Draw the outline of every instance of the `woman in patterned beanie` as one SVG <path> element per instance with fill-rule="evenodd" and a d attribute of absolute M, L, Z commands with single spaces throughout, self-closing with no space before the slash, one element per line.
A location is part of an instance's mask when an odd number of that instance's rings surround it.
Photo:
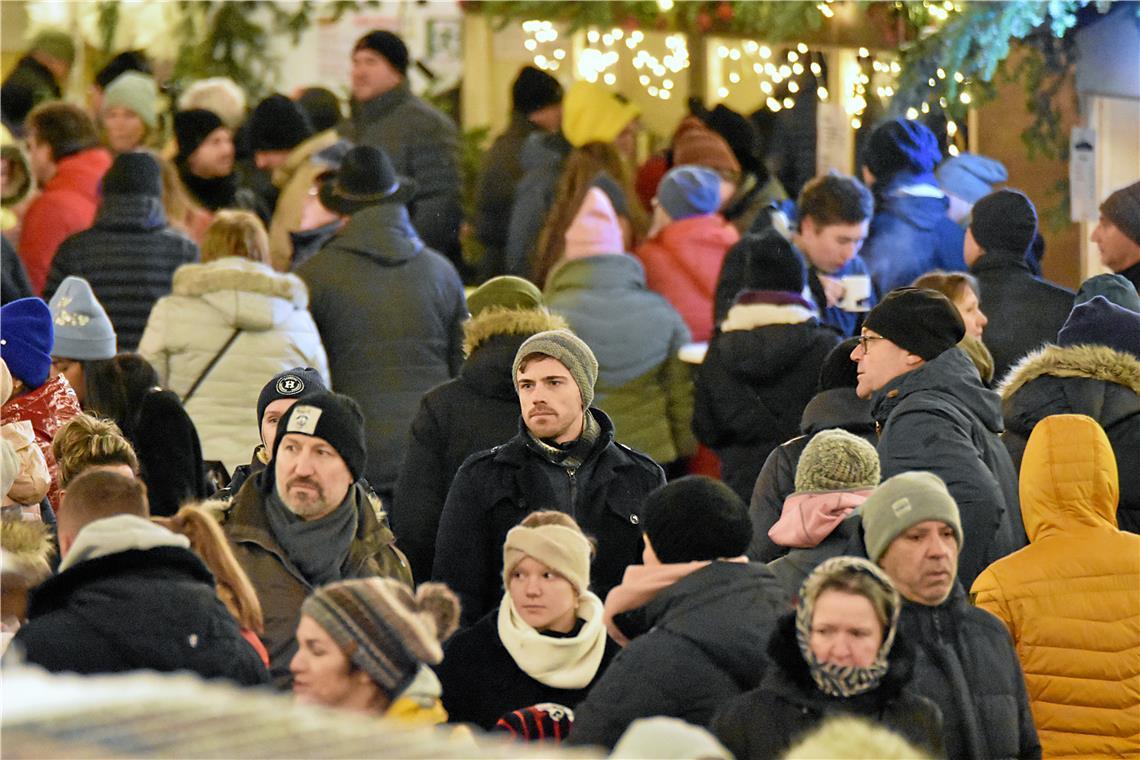
<path fill-rule="evenodd" d="M 802 585 L 796 610 L 780 620 L 768 646 L 770 662 L 758 688 L 730 701 L 713 720 L 712 731 L 739 760 L 780 757 L 792 744 L 830 716 L 845 713 L 867 718 L 897 733 L 934 756 L 943 756 L 941 717 L 936 707 L 927 699 L 903 690 L 913 677 L 914 652 L 897 637 L 897 624 L 902 602 L 887 575 L 866 559 L 844 556 L 829 559 L 817 567 Z"/>

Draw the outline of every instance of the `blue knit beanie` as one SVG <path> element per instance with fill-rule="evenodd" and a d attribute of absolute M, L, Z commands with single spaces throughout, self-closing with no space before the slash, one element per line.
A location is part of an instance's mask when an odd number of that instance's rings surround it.
<path fill-rule="evenodd" d="M 1061 346 L 1086 345 L 1101 345 L 1129 354 L 1140 360 L 1140 314 L 1111 303 L 1103 296 L 1096 296 L 1087 302 L 1075 306 L 1057 336 L 1057 343 Z"/>
<path fill-rule="evenodd" d="M 95 296 L 88 282 L 78 276 L 69 276 L 64 279 L 49 303 L 55 330 L 54 356 L 76 360 L 99 360 L 110 359 L 115 356 L 117 340 L 113 326 L 106 312 Z"/>
<path fill-rule="evenodd" d="M 901 172 L 920 174 L 929 174 L 942 159 L 936 138 L 931 130 L 919 121 L 896 118 L 879 125 L 871 134 L 865 154 L 865 163 L 879 183 Z"/>
<path fill-rule="evenodd" d="M 943 190 L 969 203 L 974 203 L 992 191 L 995 184 L 1004 182 L 1009 178 L 1006 168 L 1001 162 L 985 156 L 969 153 L 963 153 L 957 156 L 950 157 L 939 165 L 935 172 L 938 181 Z"/>
<path fill-rule="evenodd" d="M 46 303 L 34 296 L 13 301 L 0 308 L 0 355 L 7 364 L 12 375 L 31 389 L 40 388 L 49 377 L 51 366 L 51 355 L 54 339 L 51 313 Z"/>
<path fill-rule="evenodd" d="M 674 221 L 696 216 L 708 215 L 717 211 L 720 206 L 720 176 L 711 169 L 694 165 L 686 165 L 673 168 L 662 179 L 658 187 L 656 196 L 659 204 Z"/>

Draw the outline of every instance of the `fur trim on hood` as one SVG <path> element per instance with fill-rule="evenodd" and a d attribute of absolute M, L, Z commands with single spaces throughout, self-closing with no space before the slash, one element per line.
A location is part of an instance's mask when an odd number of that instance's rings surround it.
<path fill-rule="evenodd" d="M 0 564 L 4 573 L 12 572 L 24 577 L 29 586 L 36 585 L 51 576 L 50 561 L 55 552 L 49 527 L 41 522 L 16 520 L 2 520 L 0 524 L 0 544 L 3 560 Z"/>
<path fill-rule="evenodd" d="M 174 276 L 172 292 L 176 295 L 194 297 L 222 291 L 235 291 L 258 294 L 288 301 L 298 309 L 308 308 L 309 296 L 307 288 L 302 280 L 294 274 L 274 272 L 269 266 L 238 257 L 227 257 L 207 264 L 187 264 L 179 267 Z"/>
<path fill-rule="evenodd" d="M 497 306 L 488 308 L 475 317 L 464 323 L 464 356 L 469 356 L 481 345 L 492 337 L 499 335 L 531 335 L 548 330 L 569 329 L 569 325 L 563 317 L 540 309 L 509 309 Z"/>
<path fill-rule="evenodd" d="M 1078 345 L 1065 347 L 1048 345 L 1026 356 L 1011 369 L 999 387 L 999 391 L 1004 401 L 1010 399 L 1026 384 L 1042 376 L 1091 378 L 1124 386 L 1140 395 L 1140 361 L 1126 353 L 1105 346 L 1095 345 Z"/>

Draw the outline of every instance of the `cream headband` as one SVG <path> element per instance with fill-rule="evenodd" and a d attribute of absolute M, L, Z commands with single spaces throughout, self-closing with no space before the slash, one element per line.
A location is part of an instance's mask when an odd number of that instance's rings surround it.
<path fill-rule="evenodd" d="M 508 532 L 503 551 L 503 571 L 504 587 L 509 589 L 510 575 L 516 565 L 525 557 L 530 557 L 544 564 L 567 579 L 581 595 L 589 588 L 590 556 L 590 545 L 585 536 L 578 530 L 559 525 L 544 525 L 536 527 L 516 526 Z"/>

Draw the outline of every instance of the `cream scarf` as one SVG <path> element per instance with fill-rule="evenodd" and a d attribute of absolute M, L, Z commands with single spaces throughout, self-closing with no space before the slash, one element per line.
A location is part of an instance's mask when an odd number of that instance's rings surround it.
<path fill-rule="evenodd" d="M 543 635 L 526 623 L 516 611 L 509 593 L 505 594 L 499 608 L 498 629 L 500 640 L 519 668 L 540 683 L 554 688 L 567 689 L 582 689 L 589 685 L 597 674 L 605 649 L 607 637 L 602 615 L 603 607 L 601 600 L 590 591 L 580 597 L 579 617 L 586 622 L 577 635 L 569 639 Z"/>

